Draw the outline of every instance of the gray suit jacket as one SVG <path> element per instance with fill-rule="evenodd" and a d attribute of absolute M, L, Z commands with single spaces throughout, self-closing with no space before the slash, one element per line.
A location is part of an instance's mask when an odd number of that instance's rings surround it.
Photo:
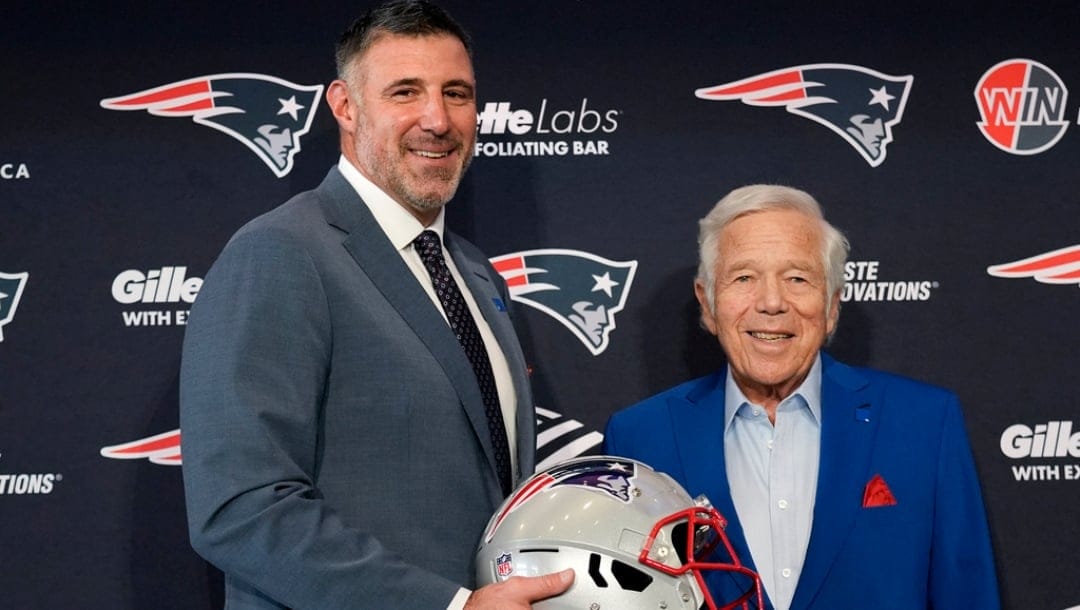
<path fill-rule="evenodd" d="M 230 241 L 206 277 L 191 313 L 185 337 L 180 382 L 183 469 L 191 542 L 197 551 L 226 574 L 226 608 L 445 608 L 459 586 L 473 586 L 475 549 L 486 522 L 502 500 L 482 400 L 470 363 L 443 318 L 350 185 L 334 167 L 321 185 L 247 224 Z M 518 479 L 534 470 L 535 420 L 524 358 L 512 326 L 506 287 L 480 250 L 448 231 L 444 242 L 506 355 L 517 391 Z"/>

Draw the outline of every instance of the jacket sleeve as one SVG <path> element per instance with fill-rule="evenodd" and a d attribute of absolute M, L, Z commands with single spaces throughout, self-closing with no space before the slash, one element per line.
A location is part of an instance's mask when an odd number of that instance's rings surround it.
<path fill-rule="evenodd" d="M 958 400 L 952 394 L 943 422 L 943 431 L 939 457 L 932 539 L 929 592 L 932 608 L 939 610 L 962 607 L 995 610 L 1001 607 L 989 530 L 982 495 L 970 445 L 964 426 Z"/>

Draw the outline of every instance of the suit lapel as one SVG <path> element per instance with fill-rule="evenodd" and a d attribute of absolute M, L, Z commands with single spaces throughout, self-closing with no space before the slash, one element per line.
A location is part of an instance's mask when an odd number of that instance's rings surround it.
<path fill-rule="evenodd" d="M 532 474 L 535 467 L 535 416 L 524 354 L 521 350 L 514 327 L 507 310 L 509 297 L 502 294 L 493 280 L 487 261 L 479 252 L 472 256 L 462 247 L 458 237 L 454 233 L 447 231 L 444 238 L 448 252 L 457 266 L 482 316 L 488 325 L 507 361 L 516 395 L 517 415 L 515 423 L 517 432 L 517 451 L 519 475 L 515 477 L 515 482 Z M 486 431 L 486 415 L 482 409 L 478 413 Z"/>
<path fill-rule="evenodd" d="M 672 397 L 668 406 L 673 422 L 675 440 L 688 492 L 693 496 L 703 493 L 727 522 L 726 534 L 743 564 L 753 568 L 753 561 L 733 502 L 727 477 L 723 438 L 724 428 L 724 385 L 726 377 L 726 368 L 706 378 L 683 397 Z"/>
<path fill-rule="evenodd" d="M 814 598 L 851 530 L 861 505 L 864 486 L 869 477 L 868 466 L 878 421 L 867 380 L 855 370 L 834 360 L 822 352 L 822 419 L 820 464 L 811 535 L 803 568 L 792 603 L 793 608 L 806 608 Z"/>
<path fill-rule="evenodd" d="M 327 222 L 345 232 L 342 245 L 371 281 L 413 330 L 442 368 L 459 397 L 468 418 L 489 462 L 495 503 L 501 502 L 493 452 L 482 398 L 470 363 L 453 333 L 422 287 L 413 279 L 413 275 L 360 198 L 335 166 L 317 190 Z"/>

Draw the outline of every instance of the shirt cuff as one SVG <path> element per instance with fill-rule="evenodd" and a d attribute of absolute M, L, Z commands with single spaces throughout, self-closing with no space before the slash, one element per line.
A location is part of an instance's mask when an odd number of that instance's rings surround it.
<path fill-rule="evenodd" d="M 463 610 L 468 599 L 472 592 L 472 591 L 464 588 L 460 588 L 454 597 L 447 608 L 447 610 Z"/>

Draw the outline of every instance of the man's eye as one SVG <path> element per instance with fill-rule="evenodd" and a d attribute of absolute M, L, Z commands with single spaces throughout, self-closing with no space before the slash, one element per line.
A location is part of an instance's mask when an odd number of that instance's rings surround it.
<path fill-rule="evenodd" d="M 443 94 L 447 97 L 457 101 L 466 101 L 471 100 L 473 96 L 470 92 L 462 90 L 448 90 Z"/>

